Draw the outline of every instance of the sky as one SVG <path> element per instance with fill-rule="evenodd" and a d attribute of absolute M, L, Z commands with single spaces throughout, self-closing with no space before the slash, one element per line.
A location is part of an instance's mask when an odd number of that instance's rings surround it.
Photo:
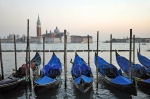
<path fill-rule="evenodd" d="M 113 37 L 114 38 L 118 38 L 129 37 L 130 33 L 130 29 L 132 29 L 132 33 L 137 37 L 149 37 L 150 39 L 150 0 L 0 0 L 0 34 L 2 38 L 10 34 L 15 34 L 15 35 L 19 34 L 21 37 L 24 33 L 26 36 L 27 32 L 27 19 L 29 19 L 30 30 L 30 36 L 36 36 L 36 24 L 39 13 L 40 20 L 41 22 L 42 34 L 46 34 L 45 33 L 47 29 L 48 33 L 51 29 L 52 33 L 56 27 L 57 26 L 62 33 L 65 29 L 71 35 L 79 35 L 84 36 L 88 35 L 93 36 L 93 38 L 96 42 L 97 31 L 99 31 L 99 40 L 102 41 L 109 40 L 110 36 L 111 33 Z"/>

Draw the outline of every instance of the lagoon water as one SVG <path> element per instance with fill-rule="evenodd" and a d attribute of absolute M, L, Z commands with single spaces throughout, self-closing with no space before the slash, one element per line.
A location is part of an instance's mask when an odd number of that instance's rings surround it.
<path fill-rule="evenodd" d="M 74 59 L 75 52 L 67 52 L 67 88 L 65 91 L 64 84 L 64 71 L 62 74 L 62 83 L 60 87 L 52 90 L 50 90 L 42 94 L 37 96 L 34 94 L 34 90 L 29 90 L 29 88 L 24 88 L 26 87 L 21 86 L 18 88 L 7 93 L 3 94 L 0 95 L 0 99 L 150 99 L 150 93 L 144 92 L 138 89 L 138 91 L 137 96 L 133 96 L 120 91 L 112 87 L 107 85 L 100 79 L 98 86 L 98 90 L 96 90 L 96 69 L 94 63 L 94 52 L 90 52 L 90 66 L 91 66 L 94 77 L 93 87 L 92 90 L 85 94 L 80 93 L 79 91 L 75 89 L 72 83 L 71 78 L 71 73 L 70 73 L 72 65 L 71 66 L 70 59 Z M 12 72 L 12 68 L 15 68 L 15 59 L 14 52 L 3 52 L 3 59 L 4 73 L 6 77 L 10 75 Z M 87 43 L 70 43 L 68 44 L 67 45 L 67 49 L 70 50 L 87 50 L 88 46 Z M 64 44 L 62 43 L 56 43 L 54 44 L 45 44 L 45 50 L 63 50 L 64 48 Z M 129 50 L 129 43 L 113 43 L 112 48 L 114 50 Z M 22 66 L 23 63 L 25 63 L 25 59 L 26 53 L 24 52 L 17 52 L 17 67 Z M 146 50 L 150 50 L 150 43 L 145 44 L 147 45 L 141 45 L 141 53 L 147 57 L 150 58 L 150 53 Z M 2 43 L 2 50 L 14 50 L 14 45 L 9 43 Z M 100 42 L 99 45 L 99 49 L 102 50 L 109 50 L 110 43 L 104 43 Z M 30 44 L 30 49 L 33 50 L 42 50 L 43 45 L 41 44 Z M 99 52 L 99 56 L 100 56 L 109 62 L 110 58 L 110 56 L 109 52 Z M 64 67 L 64 53 L 62 52 L 56 52 L 56 55 L 59 57 L 62 64 Z M 88 59 L 88 52 L 78 52 L 78 53 L 87 63 Z M 52 52 L 45 52 L 45 63 L 48 63 L 52 55 Z M 17 44 L 17 50 L 25 50 L 26 48 L 26 44 L 18 43 Z M 112 55 L 112 62 L 118 69 L 119 67 L 116 61 L 115 52 L 113 52 Z M 129 59 L 129 52 L 127 51 L 125 52 L 117 52 L 121 55 Z M 96 42 L 90 44 L 90 50 L 96 50 L 97 46 L 96 47 Z M 35 55 L 35 51 L 30 53 L 31 58 Z M 139 44 L 137 42 L 135 46 L 136 50 L 139 48 Z M 138 63 L 137 55 L 135 55 L 135 62 Z M 41 58 L 43 58 L 43 52 L 40 52 Z M 42 59 L 42 63 L 40 66 L 42 69 L 43 65 L 43 61 Z"/>

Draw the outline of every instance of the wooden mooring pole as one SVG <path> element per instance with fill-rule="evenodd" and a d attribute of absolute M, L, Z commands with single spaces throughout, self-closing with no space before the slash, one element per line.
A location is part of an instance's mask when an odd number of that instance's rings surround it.
<path fill-rule="evenodd" d="M 29 19 L 27 19 L 27 41 L 26 54 L 26 60 L 27 72 L 27 76 L 29 79 L 30 82 L 31 80 L 31 79 L 30 76 L 31 78 L 30 73 L 30 59 L 29 61 L 30 57 L 29 59 L 30 55 L 29 50 L 30 50 L 29 41 Z M 30 90 L 31 88 L 31 82 L 30 84 Z"/>
<path fill-rule="evenodd" d="M 43 68 L 45 64 L 45 37 L 43 37 Z"/>
<path fill-rule="evenodd" d="M 99 31 L 97 31 L 97 50 L 96 63 L 96 83 L 97 81 L 96 85 L 97 91 L 98 89 L 98 56 L 99 44 Z"/>
<path fill-rule="evenodd" d="M 112 64 L 112 33 L 110 36 L 110 64 Z"/>
<path fill-rule="evenodd" d="M 131 77 L 132 77 L 131 73 L 132 75 L 131 71 L 132 72 L 131 70 L 132 66 L 131 68 L 132 64 L 132 61 L 131 63 L 132 59 L 132 51 L 131 53 L 132 49 L 132 29 L 130 29 L 130 48 L 129 55 L 130 67 L 130 71 L 129 78 L 132 79 Z"/>
<path fill-rule="evenodd" d="M 64 30 L 64 71 L 65 85 L 65 91 L 67 88 L 67 39 L 66 30 Z"/>
<path fill-rule="evenodd" d="M 88 38 L 88 64 L 90 67 L 90 50 L 89 52 L 90 48 L 89 39 L 89 35 L 87 36 Z"/>
<path fill-rule="evenodd" d="M 4 79 L 4 74 L 3 65 L 2 52 L 1 41 L 1 37 L 0 39 L 0 55 L 1 67 L 1 79 Z"/>
<path fill-rule="evenodd" d="M 133 35 L 133 62 L 135 65 L 135 35 Z M 136 89 L 137 91 L 137 84 L 135 74 L 132 74 L 132 78 Z"/>
<path fill-rule="evenodd" d="M 16 45 L 16 38 L 14 34 L 14 46 L 15 58 L 15 71 L 17 71 L 17 58 Z"/>
<path fill-rule="evenodd" d="M 140 46 L 140 40 L 139 42 L 139 54 L 141 49 Z"/>
<path fill-rule="evenodd" d="M 135 35 L 133 35 L 133 62 L 135 65 Z"/>

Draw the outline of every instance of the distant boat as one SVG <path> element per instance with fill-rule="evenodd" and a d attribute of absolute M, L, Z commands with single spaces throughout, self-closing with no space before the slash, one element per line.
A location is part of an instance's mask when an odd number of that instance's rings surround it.
<path fill-rule="evenodd" d="M 71 71 L 72 76 L 74 85 L 75 85 L 75 87 L 83 93 L 85 93 L 91 89 L 93 85 L 93 76 L 90 66 L 87 65 L 83 59 L 79 56 L 78 55 L 76 52 L 73 64 Z"/>
<path fill-rule="evenodd" d="M 146 45 L 146 43 L 142 43 L 142 45 Z"/>

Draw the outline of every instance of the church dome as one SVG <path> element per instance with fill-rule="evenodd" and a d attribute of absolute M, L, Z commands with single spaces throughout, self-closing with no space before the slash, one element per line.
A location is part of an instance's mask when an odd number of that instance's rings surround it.
<path fill-rule="evenodd" d="M 56 27 L 56 30 L 55 28 L 54 33 L 60 33 L 59 29 Z"/>

